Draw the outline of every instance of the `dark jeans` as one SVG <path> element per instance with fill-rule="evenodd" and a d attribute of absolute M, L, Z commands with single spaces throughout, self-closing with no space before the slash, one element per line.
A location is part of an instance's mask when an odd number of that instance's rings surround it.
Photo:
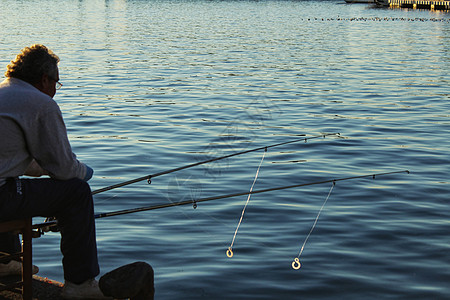
<path fill-rule="evenodd" d="M 20 242 L 18 235 L 10 233 L 0 233 L 0 252 L 8 253 L 10 254 L 20 252 L 21 247 Z"/>
<path fill-rule="evenodd" d="M 39 216 L 46 217 L 56 217 L 61 234 L 61 251 L 63 255 L 63 267 L 65 280 L 78 284 L 95 277 L 99 274 L 95 229 L 95 223 L 92 194 L 88 183 L 78 179 L 63 180 L 45 179 L 19 179 L 20 185 L 19 187 L 16 180 L 10 179 L 0 189 L 0 220 L 4 221 L 22 218 Z M 0 235 L 0 249 L 13 250 L 17 246 L 15 241 L 10 239 L 12 235 Z"/>

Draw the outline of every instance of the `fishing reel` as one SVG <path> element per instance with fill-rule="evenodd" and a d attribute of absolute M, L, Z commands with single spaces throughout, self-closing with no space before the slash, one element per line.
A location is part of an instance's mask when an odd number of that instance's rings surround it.
<path fill-rule="evenodd" d="M 40 234 L 42 235 L 46 232 L 58 232 L 60 231 L 56 217 L 47 217 L 44 222 L 49 224 L 40 228 L 39 229 Z"/>

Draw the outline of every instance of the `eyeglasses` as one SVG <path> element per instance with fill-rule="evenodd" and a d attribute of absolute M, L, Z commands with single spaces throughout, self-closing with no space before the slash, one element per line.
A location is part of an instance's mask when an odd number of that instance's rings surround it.
<path fill-rule="evenodd" d="M 57 90 L 58 90 L 64 85 L 58 81 L 56 81 L 55 88 Z"/>
<path fill-rule="evenodd" d="M 55 89 L 58 90 L 64 85 L 61 83 L 56 79 L 52 77 L 48 76 L 49 78 L 55 81 Z"/>

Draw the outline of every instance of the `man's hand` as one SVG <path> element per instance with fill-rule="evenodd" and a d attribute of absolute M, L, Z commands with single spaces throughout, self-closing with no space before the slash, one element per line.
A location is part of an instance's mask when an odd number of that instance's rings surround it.
<path fill-rule="evenodd" d="M 27 168 L 24 174 L 25 175 L 35 177 L 39 177 L 44 175 L 48 175 L 48 172 L 45 170 L 33 159 L 32 161 Z"/>

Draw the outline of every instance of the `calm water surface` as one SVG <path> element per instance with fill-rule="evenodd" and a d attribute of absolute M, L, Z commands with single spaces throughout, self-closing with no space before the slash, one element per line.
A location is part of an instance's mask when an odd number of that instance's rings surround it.
<path fill-rule="evenodd" d="M 3 0 L 0 4 L 0 62 L 3 69 L 20 49 L 33 43 L 44 43 L 61 57 L 60 76 L 64 86 L 55 97 L 63 111 L 75 153 L 96 171 L 91 184 L 94 189 L 221 155 L 307 136 L 340 131 L 341 135 L 269 149 L 262 164 L 254 189 L 259 189 L 382 172 L 408 170 L 412 173 L 337 182 L 300 257 L 301 270 L 291 268 L 329 191 L 331 183 L 252 195 L 234 244 L 232 259 L 226 256 L 247 197 L 243 196 L 199 204 L 196 210 L 191 205 L 99 219 L 96 226 L 102 274 L 127 263 L 145 260 L 155 268 L 156 299 L 449 299 L 450 295 L 450 212 L 449 208 L 450 124 L 450 14 L 443 12 L 378 9 L 365 5 L 347 5 L 340 1 L 146 1 L 104 0 L 26 1 Z M 179 201 L 249 190 L 263 153 L 260 151 L 155 178 L 150 186 L 145 182 L 95 195 L 97 213 Z M 34 260 L 44 276 L 63 281 L 58 233 L 50 233 L 34 241 Z"/>

